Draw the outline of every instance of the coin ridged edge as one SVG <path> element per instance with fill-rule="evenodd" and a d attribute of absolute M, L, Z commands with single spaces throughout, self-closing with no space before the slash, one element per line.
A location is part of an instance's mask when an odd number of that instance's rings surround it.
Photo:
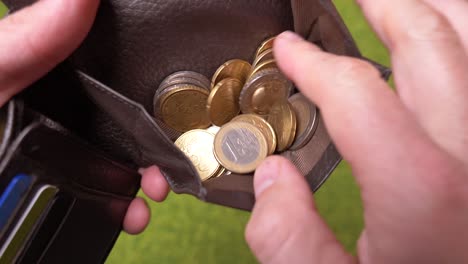
<path fill-rule="evenodd" d="M 303 147 L 308 144 L 313 137 L 318 126 L 319 120 L 319 112 L 318 108 L 303 95 L 299 93 L 296 94 L 289 98 L 291 105 L 293 105 L 293 101 L 291 101 L 297 99 L 294 97 L 299 97 L 298 100 L 306 100 L 306 103 L 308 103 L 310 108 L 313 108 L 314 110 L 309 109 L 314 112 L 313 113 L 313 117 L 311 114 L 310 122 L 309 120 L 310 126 L 309 123 L 304 133 L 303 134 L 305 135 L 300 135 L 296 134 L 296 137 L 293 143 L 289 149 L 290 150 L 297 150 Z M 297 112 L 296 115 L 297 117 Z"/>
<path fill-rule="evenodd" d="M 247 66 L 251 67 L 251 64 L 248 62 L 244 60 L 238 59 L 232 59 L 228 61 L 227 61 L 220 66 L 213 75 L 211 81 L 211 86 L 212 88 L 216 86 L 216 84 L 221 80 L 218 80 L 218 78 L 220 74 L 225 68 L 231 64 L 236 63 L 236 62 L 244 64 L 245 66 L 249 65 Z M 249 77 L 248 75 L 247 78 Z M 244 80 L 239 80 L 242 81 Z"/>

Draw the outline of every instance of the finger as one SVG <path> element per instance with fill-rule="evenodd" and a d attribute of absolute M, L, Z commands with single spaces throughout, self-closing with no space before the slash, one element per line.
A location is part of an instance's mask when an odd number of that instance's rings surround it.
<path fill-rule="evenodd" d="M 444 14 L 446 19 L 447 19 L 458 34 L 459 38 L 461 39 L 467 53 L 468 51 L 468 31 L 466 27 L 468 23 L 468 2 L 465 0 L 446 0 L 442 1 L 438 0 L 423 0 L 431 5 L 434 9 L 438 10 Z"/>
<path fill-rule="evenodd" d="M 408 112 L 396 95 L 381 78 L 377 70 L 368 63 L 361 60 L 333 55 L 324 52 L 289 31 L 277 37 L 274 48 L 275 56 L 281 69 L 297 86 L 307 97 L 317 104 L 320 109 L 329 133 L 343 156 L 351 165 L 364 192 L 370 187 L 375 188 L 374 184 L 381 184 L 384 180 L 381 175 L 395 175 L 395 177 L 409 177 L 415 173 L 402 173 L 399 168 L 411 168 L 422 161 L 420 151 L 424 151 L 428 155 L 438 152 L 422 128 L 414 121 L 414 117 Z"/>
<path fill-rule="evenodd" d="M 466 102 L 468 98 L 468 57 L 458 35 L 445 17 L 422 0 L 399 0 L 395 1 L 373 0 L 360 0 L 359 2 L 369 20 L 386 44 L 390 50 L 396 83 L 400 97 L 405 105 L 417 118 L 422 125 L 439 145 L 459 158 L 466 160 L 464 153 L 468 146 L 468 106 Z"/>
<path fill-rule="evenodd" d="M 466 186 L 462 166 L 434 144 L 422 127 L 418 124 L 396 95 L 381 78 L 373 66 L 360 60 L 328 54 L 291 33 L 279 35 L 275 42 L 274 51 L 279 67 L 297 86 L 306 96 L 318 105 L 330 135 L 343 157 L 349 161 L 361 189 L 361 194 L 365 209 L 364 216 L 369 244 L 373 250 L 386 251 L 381 255 L 388 257 L 392 250 L 402 246 L 398 243 L 415 237 L 407 231 L 429 218 L 435 204 L 458 201 L 461 193 L 466 193 L 460 186 Z M 422 217 L 409 220 L 407 212 L 414 212 Z M 391 238 L 382 240 L 382 237 Z"/>
<path fill-rule="evenodd" d="M 275 156 L 269 158 L 257 169 L 254 179 L 255 192 L 257 200 L 250 220 L 246 229 L 246 238 L 249 245 L 258 259 L 262 263 L 352 263 L 353 258 L 345 252 L 316 210 L 310 190 L 304 178 L 290 162 L 283 158 Z"/>
<path fill-rule="evenodd" d="M 142 175 L 141 187 L 143 191 L 148 197 L 157 202 L 161 202 L 165 200 L 169 192 L 169 186 L 158 167 L 153 166 L 146 169 L 141 169 L 140 172 Z"/>
<path fill-rule="evenodd" d="M 149 222 L 150 216 L 150 210 L 144 199 L 137 197 L 130 204 L 127 210 L 126 215 L 124 219 L 123 226 L 124 231 L 130 234 L 137 234 L 143 232 Z"/>
<path fill-rule="evenodd" d="M 0 21 L 0 72 L 0 106 L 12 96 L 42 76 L 67 57 L 83 40 L 91 26 L 98 6 L 99 0 L 48 0 L 46 1 L 39 1 L 33 5 L 17 12 Z"/>

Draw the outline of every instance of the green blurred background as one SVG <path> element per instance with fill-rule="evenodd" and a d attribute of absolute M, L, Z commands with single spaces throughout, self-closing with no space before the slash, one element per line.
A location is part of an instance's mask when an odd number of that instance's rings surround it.
<path fill-rule="evenodd" d="M 152 212 L 152 219 L 150 225 L 142 235 L 132 236 L 122 233 L 108 259 L 107 263 L 230 263 L 256 263 L 255 259 L 248 248 L 244 240 L 244 228 L 249 218 L 249 213 L 204 203 L 190 196 L 170 194 L 166 202 L 160 204 L 149 202 Z M 346 163 L 342 162 L 327 182 L 315 195 L 320 212 L 347 250 L 354 253 L 356 246 L 356 241 L 363 227 L 362 208 L 359 191 L 353 179 L 351 170 Z M 373 33 L 354 1 L 346 0 L 333 0 L 362 52 L 367 57 L 385 65 L 389 65 L 389 58 L 386 50 Z M 6 11 L 5 7 L 0 3 L 0 18 Z"/>

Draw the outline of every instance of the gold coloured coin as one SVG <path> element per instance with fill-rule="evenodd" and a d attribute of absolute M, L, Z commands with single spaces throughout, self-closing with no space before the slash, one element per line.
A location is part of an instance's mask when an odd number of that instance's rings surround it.
<path fill-rule="evenodd" d="M 272 68 L 277 69 L 277 65 L 275 60 L 273 59 L 271 59 L 266 61 L 259 63 L 261 64 L 256 65 L 255 68 L 253 68 L 249 76 L 249 80 L 250 79 L 258 72 L 263 70 Z"/>
<path fill-rule="evenodd" d="M 227 123 L 234 117 L 238 115 L 240 111 L 239 102 L 239 96 L 242 89 L 243 85 L 239 79 L 233 78 L 227 78 L 220 81 L 212 90 L 208 98 L 207 103 L 207 110 L 209 118 L 213 124 L 217 126 L 221 126 Z"/>
<path fill-rule="evenodd" d="M 245 122 L 230 122 L 222 127 L 221 129 L 215 137 L 214 148 L 215 157 L 223 167 L 232 172 L 242 174 L 253 172 L 258 166 L 268 155 L 268 148 L 267 141 L 260 129 L 253 125 Z"/>
<path fill-rule="evenodd" d="M 296 130 L 296 116 L 294 110 L 289 102 L 282 102 L 276 104 L 272 107 L 267 120 L 275 130 L 277 137 L 277 151 L 280 152 L 284 151 L 289 148 L 292 144 L 295 138 Z"/>
<path fill-rule="evenodd" d="M 211 124 L 207 116 L 206 108 L 206 104 L 209 92 L 205 89 L 189 85 L 184 85 L 163 94 L 156 105 L 156 108 L 159 104 L 159 111 L 161 120 L 172 128 L 180 132 L 185 132 L 193 129 L 202 128 L 207 128 Z"/>
<path fill-rule="evenodd" d="M 224 167 L 220 166 L 220 168 L 217 173 L 214 177 L 219 177 L 225 174 L 226 173 L 226 169 Z"/>
<path fill-rule="evenodd" d="M 293 144 L 290 148 L 290 150 L 296 150 L 301 148 L 305 146 L 312 138 L 315 132 L 318 125 L 318 111 L 315 105 L 311 102 L 303 95 L 301 93 L 297 93 L 289 98 L 288 100 L 291 104 L 296 115 L 297 121 L 297 128 L 296 137 Z"/>
<path fill-rule="evenodd" d="M 293 85 L 291 81 L 287 80 L 278 69 L 265 69 L 255 74 L 244 86 L 241 92 L 240 98 L 239 100 L 242 113 L 247 114 L 251 113 L 261 115 L 268 115 L 271 107 L 276 103 L 286 101 L 293 89 Z"/>
<path fill-rule="evenodd" d="M 270 49 L 266 50 L 257 56 L 255 60 L 252 65 L 252 68 L 256 68 L 257 65 L 259 65 L 264 62 L 270 60 L 274 60 L 274 58 L 273 49 Z"/>
<path fill-rule="evenodd" d="M 222 80 L 226 78 L 235 78 L 239 80 L 243 83 L 247 80 L 252 68 L 249 62 L 237 59 L 227 61 L 227 62 L 220 66 L 213 76 L 212 81 L 212 87 L 214 87 Z"/>
<path fill-rule="evenodd" d="M 198 129 L 186 132 L 175 141 L 175 145 L 188 157 L 196 169 L 202 181 L 204 181 L 212 177 L 217 175 L 219 172 L 220 166 L 213 153 L 214 135 L 204 130 Z"/>
<path fill-rule="evenodd" d="M 273 43 L 274 45 L 275 36 L 264 41 L 258 48 L 256 52 L 256 57 L 257 57 L 263 52 L 266 50 L 274 48 L 273 47 Z"/>
<path fill-rule="evenodd" d="M 254 125 L 261 130 L 267 140 L 268 146 L 268 155 L 270 155 L 274 153 L 276 149 L 277 144 L 277 140 L 275 132 L 273 128 L 266 120 L 261 117 L 257 115 L 251 114 L 245 114 L 237 116 L 231 120 L 233 121 L 231 122 L 246 122 Z"/>

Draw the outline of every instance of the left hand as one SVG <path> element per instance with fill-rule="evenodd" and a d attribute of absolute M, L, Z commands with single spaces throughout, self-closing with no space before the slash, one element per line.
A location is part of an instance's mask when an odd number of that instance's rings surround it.
<path fill-rule="evenodd" d="M 40 78 L 69 56 L 82 42 L 89 31 L 94 20 L 99 2 L 98 0 L 41 0 L 31 6 L 27 7 L 0 21 L 0 106 L 4 105 L 10 98 Z M 150 211 L 145 201 L 141 198 L 135 198 L 130 204 L 122 226 L 127 233 L 134 234 L 142 232 L 149 223 Z M 156 201 L 164 201 L 169 191 L 169 186 L 156 167 L 150 167 L 144 171 L 142 179 L 142 189 L 150 198 Z"/>

